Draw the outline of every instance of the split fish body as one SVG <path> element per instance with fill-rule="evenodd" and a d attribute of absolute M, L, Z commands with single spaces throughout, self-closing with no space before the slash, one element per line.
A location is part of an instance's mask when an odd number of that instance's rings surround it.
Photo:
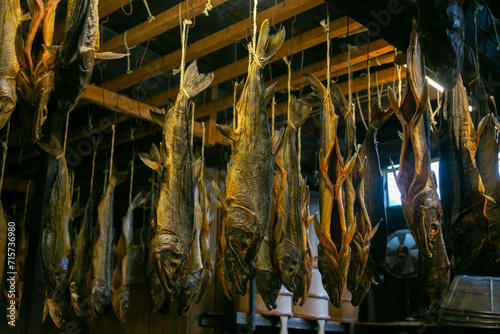
<path fill-rule="evenodd" d="M 330 92 L 324 86 L 315 76 L 306 74 L 306 77 L 313 91 L 303 102 L 313 106 L 319 103 L 322 107 L 319 164 L 321 173 L 320 186 L 320 220 L 315 216 L 315 229 L 319 240 L 318 251 L 318 267 L 322 277 L 323 285 L 330 298 L 330 302 L 336 307 L 340 307 L 346 282 L 351 253 L 350 245 L 356 228 L 356 224 L 347 225 L 341 190 L 343 183 L 351 171 L 357 158 L 357 154 L 353 154 L 348 163 L 344 164 L 338 143 L 337 130 L 338 117 L 335 113 Z M 341 243 L 338 250 L 332 239 L 331 228 L 340 231 Z"/>
<path fill-rule="evenodd" d="M 4 0 L 0 5 L 0 43 L 2 46 L 2 52 L 0 52 L 0 129 L 6 124 L 15 108 L 17 102 L 16 83 L 16 78 L 20 69 L 16 51 L 16 35 L 20 33 L 19 29 L 22 19 L 22 14 L 19 0 Z"/>
<path fill-rule="evenodd" d="M 444 234 L 446 246 L 451 258 L 452 269 L 457 273 L 463 273 L 476 258 L 486 241 L 488 233 L 489 220 L 486 216 L 486 206 L 485 189 L 476 165 L 477 135 L 468 110 L 468 104 L 467 93 L 460 78 L 454 89 L 449 91 L 445 92 L 442 115 L 442 130 L 444 135 L 440 141 L 440 179 L 441 199 L 444 216 Z"/>
<path fill-rule="evenodd" d="M 285 37 L 284 28 L 274 35 L 269 35 L 269 23 L 266 19 L 262 24 L 254 56 L 249 68 L 248 77 L 236 106 L 237 116 L 237 127 L 234 131 L 225 126 L 219 126 L 219 130 L 233 142 L 233 150 L 228 171 L 224 204 L 228 209 L 223 219 L 225 238 L 224 260 L 227 273 L 236 292 L 242 294 L 246 293 L 247 281 L 254 278 L 256 274 L 256 260 L 271 214 L 274 156 L 281 140 L 282 132 L 277 135 L 270 135 L 267 111 L 265 105 L 262 71 L 281 47 Z"/>
<path fill-rule="evenodd" d="M 196 60 L 186 69 L 184 86 L 177 96 L 174 107 L 168 111 L 163 120 L 163 148 L 161 154 L 161 161 L 147 162 L 143 159 L 150 167 L 157 170 L 162 169 L 162 174 L 154 221 L 154 235 L 149 244 L 149 251 L 151 260 L 164 288 L 172 298 L 177 295 L 185 280 L 189 269 L 189 258 L 191 246 L 194 240 L 194 194 L 195 174 L 193 168 L 192 149 L 190 145 L 190 136 L 188 112 L 188 103 L 189 97 L 194 97 L 210 85 L 213 79 L 213 73 L 205 74 L 199 74 Z"/>
<path fill-rule="evenodd" d="M 113 240 L 114 236 L 113 221 L 113 214 L 114 194 L 115 188 L 119 183 L 123 182 L 128 175 L 127 171 L 120 173 L 115 170 L 110 171 L 111 175 L 108 181 L 105 192 L 98 206 L 98 211 L 96 231 L 96 238 L 94 242 L 93 249 L 91 276 L 92 280 L 90 288 L 90 298 L 91 308 L 94 316 L 97 317 L 102 313 L 104 309 L 111 301 L 111 291 L 113 264 Z"/>
<path fill-rule="evenodd" d="M 41 148 L 56 158 L 56 172 L 50 188 L 46 205 L 44 224 L 42 234 L 42 256 L 45 281 L 49 299 L 59 286 L 66 283 L 71 270 L 71 264 L 72 258 L 71 254 L 70 233 L 71 199 L 70 188 L 71 184 L 64 154 L 61 146 L 56 138 L 52 136 L 48 143 L 44 142 L 38 144 Z"/>
<path fill-rule="evenodd" d="M 276 155 L 275 160 L 277 167 L 281 194 L 279 196 L 277 215 L 277 223 L 273 233 L 273 237 L 276 243 L 273 256 L 274 266 L 279 274 L 282 284 L 292 293 L 295 289 L 295 276 L 299 269 L 302 259 L 302 255 L 301 251 L 305 248 L 304 243 L 303 227 L 301 207 L 301 187 L 300 183 L 301 179 L 299 172 L 298 158 L 296 149 L 297 131 L 303 124 L 311 112 L 311 107 L 303 106 L 292 95 L 290 105 L 290 118 L 284 134 L 282 143 Z"/>

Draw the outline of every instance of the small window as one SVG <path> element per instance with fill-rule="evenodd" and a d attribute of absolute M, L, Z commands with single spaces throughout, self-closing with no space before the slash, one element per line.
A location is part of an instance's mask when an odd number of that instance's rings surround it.
<path fill-rule="evenodd" d="M 387 178 L 388 196 L 389 198 L 388 203 L 388 207 L 401 206 L 401 195 L 396 183 L 392 169 L 392 165 L 387 168 L 388 172 L 386 174 Z M 434 173 L 436 177 L 437 185 L 437 192 L 440 197 L 439 178 L 439 161 L 431 162 L 431 169 Z M 394 165 L 397 172 L 399 165 Z"/>

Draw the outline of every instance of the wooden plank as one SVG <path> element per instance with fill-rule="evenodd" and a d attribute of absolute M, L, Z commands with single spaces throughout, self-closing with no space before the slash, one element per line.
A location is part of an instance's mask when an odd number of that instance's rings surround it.
<path fill-rule="evenodd" d="M 4 176 L 2 188 L 2 190 L 8 190 L 17 192 L 22 193 L 26 193 L 28 184 L 28 181 L 23 179 L 19 179 L 13 178 L 6 176 Z M 36 186 L 35 182 L 32 182 L 29 189 L 29 197 L 34 194 Z"/>
<path fill-rule="evenodd" d="M 383 40 L 379 40 L 359 48 L 358 50 L 352 52 L 351 59 L 351 64 L 358 64 L 366 61 L 368 49 L 369 51 L 368 58 L 373 58 L 389 52 L 393 52 L 393 47 Z M 292 90 L 296 90 L 308 84 L 307 81 L 301 77 L 301 73 L 310 73 L 320 77 L 326 75 L 326 60 L 305 67 L 300 71 L 292 72 L 292 77 L 291 82 Z M 233 95 L 227 96 L 198 107 L 196 110 L 196 118 L 203 117 L 231 107 L 233 102 Z M 331 63 L 335 65 L 331 66 L 332 77 L 333 73 L 347 69 L 348 61 L 346 55 L 341 54 L 331 58 Z M 277 82 L 276 92 L 279 92 L 287 89 L 288 74 L 287 74 L 266 82 L 265 87 Z"/>
<path fill-rule="evenodd" d="M 320 26 L 285 41 L 281 48 L 271 62 L 280 61 L 286 55 L 294 54 L 308 49 L 326 41 L 326 35 L 323 27 Z M 248 59 L 244 58 L 234 63 L 229 64 L 214 71 L 214 79 L 211 85 L 215 85 L 237 77 L 246 74 L 248 67 Z M 345 16 L 330 23 L 330 38 L 333 39 L 345 35 L 349 29 L 349 33 L 351 34 L 357 31 L 363 31 L 366 29 L 362 25 L 346 16 Z M 169 98 L 176 96 L 180 87 L 175 87 L 146 99 L 146 103 L 156 106 L 163 106 L 167 104 Z"/>
<path fill-rule="evenodd" d="M 248 18 L 208 36 L 187 46 L 186 62 L 190 62 L 196 59 L 211 53 L 242 39 L 249 35 L 249 31 Z M 181 58 L 181 50 L 179 49 L 161 58 L 146 64 L 129 75 L 125 74 L 119 76 L 104 83 L 102 87 L 115 91 L 121 91 L 153 77 L 157 76 L 178 66 Z M 257 20 L 261 23 L 265 18 L 274 17 L 274 23 L 276 24 L 317 6 L 324 3 L 322 0 L 288 0 L 261 12 L 257 14 Z"/>
<path fill-rule="evenodd" d="M 385 84 L 391 82 L 395 79 L 397 80 L 397 74 L 394 68 L 389 68 L 378 72 L 377 77 L 378 75 L 378 84 L 380 85 Z M 355 79 L 352 82 L 352 91 L 353 93 L 367 89 L 368 80 L 366 75 Z M 348 91 L 348 82 L 343 82 L 339 84 L 339 86 L 345 95 Z M 376 85 L 375 77 L 375 73 L 371 73 L 370 80 L 370 87 L 375 87 Z M 402 79 L 406 78 L 406 69 L 402 66 L 401 75 Z"/>
<path fill-rule="evenodd" d="M 188 1 L 185 1 L 180 4 L 174 6 L 159 14 L 155 15 L 155 20 L 151 22 L 146 21 L 132 28 L 127 31 L 127 43 L 129 47 L 133 47 L 159 35 L 179 25 L 179 6 L 183 13 L 187 11 Z M 102 51 L 122 52 L 126 50 L 123 43 L 124 33 L 122 33 L 103 43 Z M 197 0 L 189 2 L 189 7 L 188 16 L 190 20 L 197 16 L 201 15 L 207 3 L 207 0 Z M 212 0 L 211 3 L 213 7 L 226 3 L 229 0 Z"/>
<path fill-rule="evenodd" d="M 99 20 L 105 17 L 123 7 L 135 0 L 100 0 L 98 9 L 99 15 Z M 55 24 L 54 35 L 54 39 L 55 43 L 63 40 L 66 28 L 66 18 Z"/>

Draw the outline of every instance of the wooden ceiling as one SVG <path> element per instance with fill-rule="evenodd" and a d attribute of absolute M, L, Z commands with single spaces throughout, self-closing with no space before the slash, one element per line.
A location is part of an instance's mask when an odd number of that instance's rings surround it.
<path fill-rule="evenodd" d="M 130 70 L 127 74 L 127 59 L 96 63 L 92 79 L 79 106 L 70 114 L 68 136 L 68 163 L 76 173 L 76 180 L 86 182 L 90 173 L 92 139 L 99 141 L 96 169 L 105 170 L 111 144 L 110 125 L 116 122 L 115 159 L 117 166 L 125 168 L 132 155 L 132 150 L 146 151 L 151 143 L 160 141 L 159 127 L 151 123 L 149 109 L 159 113 L 177 95 L 179 79 L 173 72 L 181 63 L 179 16 L 192 19 L 194 24 L 189 33 L 186 62 L 197 60 L 201 72 L 213 71 L 215 75 L 212 85 L 196 99 L 194 135 L 199 139 L 202 135 L 202 121 L 206 126 L 207 164 L 224 165 L 228 152 L 224 146 L 228 144 L 215 128 L 216 122 L 230 122 L 232 117 L 234 83 L 244 78 L 248 67 L 247 41 L 251 33 L 249 15 L 249 2 L 241 0 L 210 0 L 213 7 L 208 16 L 203 15 L 207 0 L 192 0 L 173 3 L 161 0 L 147 0 L 154 20 L 150 21 L 143 0 L 100 0 L 99 11 L 101 22 L 102 51 L 126 52 L 125 39 L 130 53 Z M 257 17 L 258 24 L 268 17 L 275 30 L 282 26 L 286 29 L 286 40 L 278 54 L 264 72 L 266 86 L 277 82 L 275 115 L 277 124 L 283 121 L 287 103 L 287 68 L 282 58 L 287 55 L 292 61 L 291 85 L 293 94 L 299 95 L 307 93 L 307 84 L 302 73 L 312 73 L 322 80 L 326 80 L 326 35 L 320 21 L 326 19 L 326 11 L 330 11 L 331 74 L 346 94 L 348 90 L 347 81 L 348 66 L 347 45 L 352 43 L 351 62 L 353 72 L 352 93 L 360 93 L 362 105 L 366 105 L 368 81 L 371 86 L 393 84 L 397 77 L 393 64 L 395 48 L 381 38 L 372 38 L 363 25 L 349 18 L 321 0 L 260 0 Z M 37 146 L 24 140 L 19 119 L 14 117 L 10 132 L 6 174 L 9 179 L 22 180 L 32 178 L 37 169 L 39 150 Z M 307 175 L 314 178 L 316 136 L 313 122 L 307 122 L 304 128 L 303 147 L 309 147 L 313 150 L 304 154 L 302 171 Z M 66 2 L 62 1 L 57 9 L 55 43 L 63 39 L 65 26 Z M 398 138 L 396 126 L 386 138 Z M 367 75 L 367 61 L 370 60 L 370 79 Z M 376 89 L 371 89 L 371 98 L 376 99 Z M 200 139 L 195 144 L 195 150 L 199 150 Z M 0 136 L 5 139 L 5 129 Z M 6 187 L 15 182 L 5 182 Z M 137 167 L 143 164 L 137 160 Z"/>

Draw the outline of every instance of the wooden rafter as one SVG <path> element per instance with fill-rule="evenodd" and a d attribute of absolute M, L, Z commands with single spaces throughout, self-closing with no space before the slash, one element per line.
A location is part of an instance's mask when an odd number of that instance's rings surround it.
<path fill-rule="evenodd" d="M 102 87 L 115 91 L 121 91 L 137 84 L 145 80 L 159 75 L 177 67 L 181 58 L 181 50 L 179 49 L 161 58 L 144 65 L 130 74 L 124 74 L 119 76 L 104 83 Z M 246 19 L 237 23 L 189 45 L 187 49 L 186 62 L 202 57 L 242 39 L 249 34 L 249 29 L 248 20 Z M 317 6 L 324 3 L 322 0 L 288 0 L 284 2 L 269 8 L 257 14 L 258 21 L 262 21 L 266 18 L 273 17 L 276 24 Z"/>
<path fill-rule="evenodd" d="M 273 58 L 272 62 L 281 60 L 284 56 L 297 53 L 302 50 L 306 50 L 319 44 L 325 42 L 326 38 L 323 27 L 320 26 L 285 41 L 277 55 Z M 248 60 L 245 58 L 233 63 L 222 67 L 214 71 L 214 79 L 211 86 L 233 79 L 246 73 L 248 69 Z M 362 25 L 347 17 L 343 17 L 330 23 L 330 38 L 332 39 L 346 34 L 349 26 L 349 33 L 352 33 L 364 27 Z M 174 87 L 166 91 L 158 94 L 147 99 L 145 102 L 155 106 L 163 106 L 168 103 L 168 99 L 176 96 L 180 87 Z M 292 51 L 292 45 L 294 48 Z"/>

